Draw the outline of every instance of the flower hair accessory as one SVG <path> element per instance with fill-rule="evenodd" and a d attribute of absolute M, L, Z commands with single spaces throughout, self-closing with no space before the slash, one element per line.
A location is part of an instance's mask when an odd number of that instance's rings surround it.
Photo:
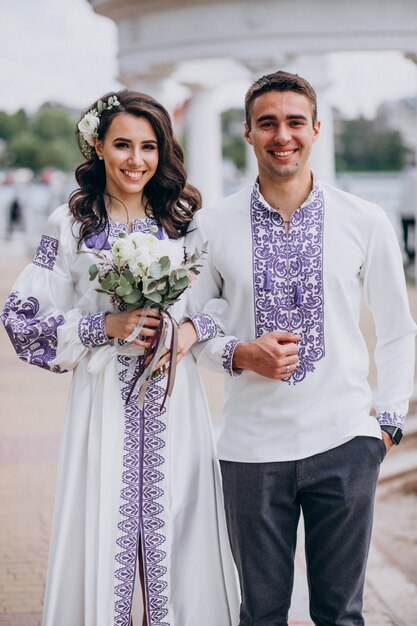
<path fill-rule="evenodd" d="M 116 95 L 108 97 L 107 103 L 99 99 L 97 103 L 97 106 L 87 111 L 77 126 L 81 137 L 81 150 L 83 154 L 87 159 L 91 158 L 94 152 L 94 140 L 98 138 L 98 129 L 100 122 L 100 118 L 103 112 L 121 104 Z"/>

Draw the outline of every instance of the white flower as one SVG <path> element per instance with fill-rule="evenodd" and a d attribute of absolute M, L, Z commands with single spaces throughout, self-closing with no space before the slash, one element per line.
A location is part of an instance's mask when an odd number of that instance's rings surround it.
<path fill-rule="evenodd" d="M 143 249 L 152 250 L 155 246 L 158 240 L 152 235 L 139 232 L 133 232 L 128 237 L 132 243 L 133 247 L 136 249 Z"/>
<path fill-rule="evenodd" d="M 146 276 L 146 271 L 149 266 L 153 260 L 148 248 L 143 247 L 134 249 L 128 261 L 128 266 L 135 278 L 139 276 L 143 277 Z"/>
<path fill-rule="evenodd" d="M 84 139 L 90 146 L 94 146 L 94 140 L 97 136 L 97 129 L 99 125 L 100 121 L 99 117 L 95 113 L 91 112 L 86 113 L 82 119 L 78 124 L 78 128 L 80 133 Z"/>
<path fill-rule="evenodd" d="M 171 268 L 179 268 L 183 264 L 184 258 L 184 252 L 183 248 L 181 244 L 172 240 L 164 239 L 166 240 L 157 240 L 157 244 L 155 247 L 155 253 L 159 259 L 165 256 L 169 257 L 171 264 Z"/>
<path fill-rule="evenodd" d="M 129 237 L 120 238 L 113 244 L 112 249 L 112 256 L 116 264 L 123 264 L 127 263 L 132 255 L 134 254 L 135 250 Z"/>

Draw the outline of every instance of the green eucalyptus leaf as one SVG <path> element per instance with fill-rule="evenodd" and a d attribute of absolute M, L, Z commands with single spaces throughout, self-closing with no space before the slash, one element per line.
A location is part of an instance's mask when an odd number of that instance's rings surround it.
<path fill-rule="evenodd" d="M 141 292 L 138 290 L 132 290 L 130 294 L 123 296 L 123 300 L 127 303 L 137 304 L 135 305 L 140 307 L 141 303 Z"/>
<path fill-rule="evenodd" d="M 115 291 L 116 291 L 117 295 L 121 297 L 124 297 L 132 293 L 133 290 L 131 285 L 129 283 L 126 287 L 120 286 L 117 287 Z"/>
<path fill-rule="evenodd" d="M 102 289 L 106 290 L 110 290 L 114 285 L 114 279 L 112 276 L 112 272 L 111 272 L 100 282 Z"/>
<path fill-rule="evenodd" d="M 122 276 L 130 283 L 128 284 L 134 284 L 135 282 L 135 278 L 133 274 L 130 269 L 126 268 L 123 272 Z"/>
<path fill-rule="evenodd" d="M 97 276 L 99 273 L 99 269 L 96 264 L 92 265 L 91 265 L 89 269 L 90 280 L 94 280 Z"/>
<path fill-rule="evenodd" d="M 159 263 L 162 270 L 165 271 L 169 269 L 171 265 L 171 262 L 168 256 L 165 256 L 160 258 Z"/>
<path fill-rule="evenodd" d="M 157 281 L 155 280 L 147 282 L 143 287 L 143 290 L 145 294 L 151 293 L 152 292 L 156 290 L 157 285 Z"/>
<path fill-rule="evenodd" d="M 185 288 L 189 285 L 190 281 L 188 277 L 189 276 L 185 276 L 176 281 L 176 282 L 174 286 L 175 291 L 179 291 Z"/>
<path fill-rule="evenodd" d="M 162 300 L 162 299 L 161 295 L 157 292 L 151 292 L 153 293 L 149 293 L 146 295 L 147 299 L 151 301 L 156 303 L 160 303 Z"/>
<path fill-rule="evenodd" d="M 149 271 L 150 276 L 157 279 L 161 278 L 162 274 L 162 272 L 161 267 L 159 262 L 156 261 L 150 264 Z"/>
<path fill-rule="evenodd" d="M 120 286 L 124 288 L 130 287 L 130 283 L 124 275 L 123 274 L 120 276 L 119 283 L 120 281 Z"/>

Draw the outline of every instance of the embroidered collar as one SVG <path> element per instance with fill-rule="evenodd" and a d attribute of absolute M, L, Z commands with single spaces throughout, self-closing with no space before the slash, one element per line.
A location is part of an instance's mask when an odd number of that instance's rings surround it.
<path fill-rule="evenodd" d="M 132 222 L 132 232 L 152 233 L 157 239 L 164 239 L 164 233 L 161 225 L 152 217 L 148 217 L 134 219 Z M 109 236 L 112 238 L 117 238 L 120 232 L 124 232 L 128 233 L 129 229 L 127 224 L 120 222 L 116 222 L 112 220 L 109 220 Z M 154 227 L 158 227 L 154 233 Z"/>
<path fill-rule="evenodd" d="M 276 216 L 279 223 L 283 223 L 284 221 L 280 213 L 268 203 L 260 191 L 259 180 L 257 178 L 253 185 L 252 196 L 252 202 L 256 201 L 258 205 L 258 208 L 263 208 L 268 211 L 273 213 Z M 305 210 L 311 208 L 317 201 L 318 197 L 321 193 L 317 180 L 313 173 L 313 184 L 312 189 L 305 201 L 296 209 L 291 217 L 292 220 L 295 216 L 296 222 L 299 213 L 303 214 Z"/>

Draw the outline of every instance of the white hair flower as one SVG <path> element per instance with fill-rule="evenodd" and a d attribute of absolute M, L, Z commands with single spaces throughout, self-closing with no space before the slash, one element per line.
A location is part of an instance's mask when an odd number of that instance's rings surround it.
<path fill-rule="evenodd" d="M 83 117 L 80 121 L 77 126 L 82 139 L 81 144 L 80 142 L 82 152 L 86 158 L 90 158 L 94 152 L 94 140 L 98 138 L 98 129 L 100 122 L 100 118 L 103 112 L 112 108 L 121 105 L 116 95 L 108 97 L 107 103 L 99 99 L 97 103 L 97 108 L 93 108 L 85 113 Z"/>
<path fill-rule="evenodd" d="M 90 146 L 94 147 L 94 139 L 98 137 L 97 129 L 101 120 L 93 110 L 86 113 L 82 119 L 78 124 L 79 131 L 83 138 Z"/>

